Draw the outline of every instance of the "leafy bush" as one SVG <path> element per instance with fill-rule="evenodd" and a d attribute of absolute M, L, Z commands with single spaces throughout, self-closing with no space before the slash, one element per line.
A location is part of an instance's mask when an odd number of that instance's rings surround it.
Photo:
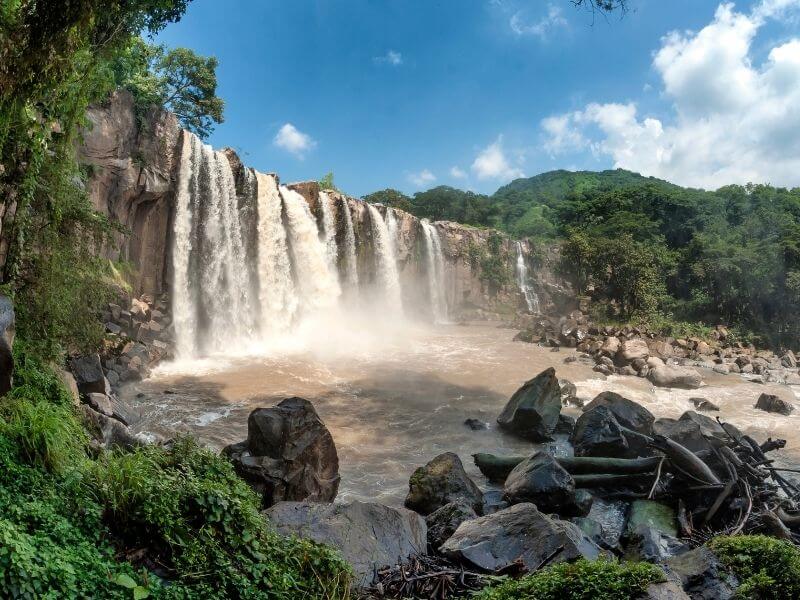
<path fill-rule="evenodd" d="M 742 598 L 773 599 L 800 598 L 800 549 L 789 542 L 762 535 L 741 536 L 721 536 L 713 539 L 708 545 L 740 580 L 741 584 L 736 594 Z"/>
<path fill-rule="evenodd" d="M 660 568 L 648 563 L 619 563 L 601 560 L 593 561 L 582 559 L 574 563 L 562 563 L 545 569 L 517 580 L 511 580 L 486 589 L 474 596 L 473 600 L 627 600 L 636 596 L 644 591 L 650 583 L 663 580 L 664 576 Z"/>

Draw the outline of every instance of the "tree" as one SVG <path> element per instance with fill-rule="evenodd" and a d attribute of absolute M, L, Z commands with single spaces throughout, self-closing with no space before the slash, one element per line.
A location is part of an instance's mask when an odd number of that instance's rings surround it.
<path fill-rule="evenodd" d="M 399 209 L 411 213 L 413 209 L 410 198 L 396 189 L 388 188 L 366 195 L 362 199 L 370 203 L 378 203 L 390 207 Z"/>
<path fill-rule="evenodd" d="M 112 67 L 116 84 L 131 91 L 142 108 L 156 103 L 172 111 L 186 128 L 204 139 L 212 132 L 214 123 L 223 123 L 224 101 L 216 96 L 217 81 L 216 76 L 217 59 L 213 57 L 204 57 L 187 48 L 178 48 L 167 51 L 164 46 L 150 45 L 140 38 L 134 38 L 126 49 L 116 59 Z"/>
<path fill-rule="evenodd" d="M 319 185 L 322 190 L 327 190 L 340 191 L 336 186 L 334 180 L 334 172 L 328 172 L 323 178 L 318 181 Z"/>

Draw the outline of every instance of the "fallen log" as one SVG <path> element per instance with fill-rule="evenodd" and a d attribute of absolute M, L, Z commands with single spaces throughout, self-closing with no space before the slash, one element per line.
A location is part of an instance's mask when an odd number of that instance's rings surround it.
<path fill-rule="evenodd" d="M 648 486 L 652 477 L 652 473 L 646 473 L 612 474 L 608 473 L 573 475 L 576 488 L 614 488 L 637 486 Z"/>
<path fill-rule="evenodd" d="M 655 435 L 653 438 L 652 446 L 666 455 L 672 464 L 678 469 L 701 483 L 712 485 L 720 485 L 721 481 L 719 479 L 705 462 L 696 455 L 682 445 L 667 437 L 660 435 Z"/>
<path fill-rule="evenodd" d="M 592 474 L 628 474 L 651 473 L 656 469 L 662 457 L 655 456 L 642 458 L 630 459 L 595 457 L 555 457 L 557 462 L 568 472 L 573 475 Z M 474 462 L 481 472 L 493 482 L 503 482 L 511 471 L 527 457 L 519 456 L 501 456 L 485 453 L 473 454 Z"/>

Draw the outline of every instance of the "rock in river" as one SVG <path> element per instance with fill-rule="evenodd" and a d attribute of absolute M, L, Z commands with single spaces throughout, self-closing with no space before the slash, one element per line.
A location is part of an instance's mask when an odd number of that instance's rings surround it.
<path fill-rule="evenodd" d="M 703 383 L 700 374 L 695 370 L 689 367 L 684 367 L 668 365 L 658 366 L 648 372 L 648 379 L 655 385 L 659 387 L 665 387 L 687 389 L 695 389 L 700 387 Z"/>
<path fill-rule="evenodd" d="M 230 457 L 237 472 L 262 498 L 262 503 L 265 508 L 281 500 L 307 500 L 321 502 L 332 502 L 337 493 L 340 479 L 338 469 L 338 456 L 332 436 L 320 419 L 313 406 L 308 400 L 295 397 L 285 399 L 274 407 L 254 409 L 248 419 L 248 440 L 227 446 L 223 452 Z"/>
<path fill-rule="evenodd" d="M 514 393 L 497 420 L 499 427 L 535 442 L 549 441 L 558 421 L 561 408 L 561 389 L 553 368 L 549 368 L 527 382 Z"/>
<path fill-rule="evenodd" d="M 539 452 L 524 460 L 512 470 L 506 479 L 504 486 L 504 496 L 509 503 L 516 504 L 525 502 L 534 503 L 538 509 L 548 513 L 557 513 L 562 516 L 577 516 L 578 512 L 575 499 L 575 484 L 572 477 L 555 459 L 551 454 L 544 452 Z"/>
<path fill-rule="evenodd" d="M 494 571 L 508 567 L 519 560 L 527 570 L 536 570 L 546 559 L 549 564 L 575 560 L 579 558 L 596 559 L 604 553 L 575 524 L 552 518 L 540 512 L 532 503 L 521 503 L 487 516 L 462 523 L 451 537 L 439 548 L 442 553 L 452 559 L 467 562 L 485 571 Z"/>
<path fill-rule="evenodd" d="M 608 391 L 604 391 L 599 394 L 584 408 L 584 412 L 592 409 L 598 406 L 604 406 L 610 410 L 620 425 L 632 430 L 646 435 L 650 435 L 652 431 L 652 426 L 655 419 L 654 415 L 644 407 L 614 392 Z"/>
<path fill-rule="evenodd" d="M 789 415 L 794 411 L 794 407 L 790 402 L 786 401 L 775 395 L 771 394 L 762 393 L 758 399 L 755 408 L 768 412 L 777 413 L 784 415 Z"/>
<path fill-rule="evenodd" d="M 293 535 L 329 545 L 338 550 L 355 569 L 357 585 L 363 586 L 371 583 L 375 569 L 394 564 L 398 559 L 404 560 L 412 555 L 426 552 L 426 524 L 420 516 L 408 510 L 391 508 L 377 503 L 365 503 L 356 501 L 348 504 L 325 504 L 310 502 L 280 502 L 264 512 L 278 532 L 284 535 Z"/>
<path fill-rule="evenodd" d="M 423 515 L 428 515 L 450 502 L 461 501 L 465 502 L 478 513 L 482 512 L 483 500 L 483 495 L 481 491 L 465 472 L 461 460 L 456 454 L 448 452 L 436 457 L 423 467 L 419 467 L 412 475 L 409 481 L 409 491 L 405 500 L 405 506 Z"/>
<path fill-rule="evenodd" d="M 450 538 L 460 525 L 464 522 L 479 517 L 474 509 L 467 503 L 463 501 L 457 501 L 446 504 L 426 517 L 427 533 L 428 544 L 433 549 L 438 549 L 446 540 Z"/>

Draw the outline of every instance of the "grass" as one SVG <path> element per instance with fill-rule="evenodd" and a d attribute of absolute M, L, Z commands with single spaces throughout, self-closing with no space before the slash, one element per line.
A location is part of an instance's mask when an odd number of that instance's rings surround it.
<path fill-rule="evenodd" d="M 741 584 L 737 591 L 737 597 L 768 600 L 776 599 L 800 598 L 800 548 L 786 541 L 762 535 L 744 535 L 740 536 L 721 536 L 709 541 L 709 546 L 739 579 Z"/>

